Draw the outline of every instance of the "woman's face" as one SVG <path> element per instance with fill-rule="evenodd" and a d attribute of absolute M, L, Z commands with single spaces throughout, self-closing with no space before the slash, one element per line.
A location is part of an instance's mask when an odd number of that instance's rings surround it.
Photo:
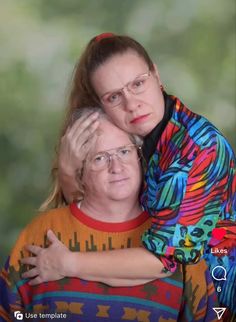
<path fill-rule="evenodd" d="M 124 162 L 121 161 L 117 152 L 121 153 L 126 153 L 126 151 L 120 151 L 119 148 L 132 144 L 128 134 L 120 129 L 109 121 L 101 118 L 99 128 L 98 135 L 94 149 L 90 153 L 85 163 L 83 175 L 83 181 L 85 189 L 85 197 L 89 198 L 95 202 L 114 200 L 124 200 L 137 201 L 142 179 L 142 176 L 140 163 L 136 149 L 133 150 L 132 155 L 128 156 L 128 157 L 124 155 Z M 103 158 L 104 152 L 108 153 L 112 156 L 109 163 L 107 165 L 100 167 L 103 162 Z M 119 155 L 123 158 L 123 154 Z"/>
<path fill-rule="evenodd" d="M 145 61 L 133 51 L 127 51 L 126 53 L 114 55 L 102 65 L 98 67 L 92 75 L 91 80 L 96 93 L 101 100 L 105 111 L 111 118 L 118 127 L 130 133 L 146 136 L 162 119 L 164 114 L 164 101 L 162 92 L 160 88 L 159 76 L 156 70 L 150 73 L 147 65 Z M 145 74 L 146 74 L 145 82 L 145 90 L 135 94 L 131 90 L 136 87 L 142 86 L 139 76 Z M 117 105 L 113 103 L 117 101 L 117 97 L 120 103 Z M 138 80 L 138 82 L 133 82 L 134 80 Z"/>

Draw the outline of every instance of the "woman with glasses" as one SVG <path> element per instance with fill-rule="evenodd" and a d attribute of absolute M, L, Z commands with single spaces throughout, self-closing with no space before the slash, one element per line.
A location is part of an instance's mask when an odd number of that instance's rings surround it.
<path fill-rule="evenodd" d="M 235 157 L 231 147 L 222 134 L 206 119 L 187 108 L 177 97 L 167 94 L 163 89 L 157 67 L 152 61 L 145 49 L 136 41 L 129 37 L 106 33 L 93 38 L 89 43 L 76 66 L 69 102 L 68 117 L 77 108 L 84 106 L 100 106 L 117 126 L 127 132 L 141 136 L 144 141 L 142 149 L 146 162 L 146 171 L 144 185 L 140 200 L 144 208 L 152 217 L 152 224 L 142 237 L 143 247 L 129 250 L 129 257 L 118 253 L 114 260 L 113 253 L 103 252 L 99 254 L 103 260 L 104 269 L 108 264 L 110 255 L 115 267 L 119 266 L 119 273 L 115 270 L 106 271 L 107 277 L 130 278 L 140 276 L 139 268 L 145 263 L 145 257 L 152 253 L 163 266 L 165 271 L 174 272 L 179 262 L 185 265 L 192 265 L 205 258 L 211 271 L 216 266 L 222 265 L 227 271 L 227 281 L 222 282 L 221 278 L 214 279 L 215 288 L 219 290 L 218 295 L 220 304 L 236 314 L 235 297 L 236 268 L 235 267 L 236 246 L 235 202 L 236 196 Z M 74 177 L 80 161 L 80 149 L 99 124 L 98 115 L 94 113 L 82 122 L 78 121 L 70 130 L 63 132 L 58 159 L 54 168 L 55 188 L 47 201 L 46 205 L 51 202 L 58 206 L 74 199 L 77 186 Z M 91 260 L 86 268 L 86 258 L 81 266 L 97 276 L 97 255 L 91 268 Z M 145 264 L 145 273 L 153 268 Z M 65 129 L 68 124 L 68 119 L 65 123 Z"/>
<path fill-rule="evenodd" d="M 0 279 L 0 319 L 5 321 L 14 320 L 14 311 L 22 314 L 23 320 L 29 319 L 35 321 L 48 320 L 82 321 L 159 321 L 183 321 L 187 317 L 195 318 L 204 314 L 208 317 L 208 321 L 212 321 L 214 316 L 210 306 L 217 306 L 213 285 L 204 261 L 198 263 L 195 270 L 202 279 L 201 288 L 196 289 L 197 284 L 191 269 L 186 271 L 186 281 L 183 280 L 183 274 L 181 264 L 173 275 L 162 271 L 162 264 L 158 260 L 154 260 L 156 268 L 147 278 L 141 272 L 140 277 L 124 279 L 108 278 L 104 275 L 104 279 L 96 282 L 97 278 L 86 271 L 81 279 L 75 278 L 77 271 L 77 264 L 72 255 L 84 255 L 104 250 L 118 250 L 122 248 L 141 247 L 141 235 L 151 225 L 151 220 L 147 213 L 141 209 L 138 197 L 142 180 L 142 173 L 140 161 L 140 139 L 136 136 L 128 134 L 114 125 L 100 109 L 99 113 L 99 126 L 90 139 L 85 150 L 80 150 L 81 166 L 77 169 L 78 195 L 80 202 L 72 203 L 69 207 L 57 208 L 39 215 L 24 229 L 17 241 Z M 60 238 L 64 245 L 58 242 L 50 230 L 48 236 L 54 246 L 52 259 L 58 256 L 62 259 L 61 271 L 65 264 L 67 278 L 62 278 L 64 273 L 54 273 L 53 279 L 58 281 L 45 283 L 42 279 L 39 285 L 32 285 L 26 277 L 37 275 L 37 268 L 30 272 L 22 274 L 24 268 L 19 262 L 29 255 L 25 248 L 25 244 L 35 244 L 28 249 L 37 254 L 43 251 L 39 246 L 46 246 L 46 231 L 51 228 Z M 92 109 L 80 109 L 75 118 L 87 118 Z M 118 286 L 123 283 L 130 287 L 111 287 L 102 283 Z M 107 269 L 120 270 L 110 262 Z M 36 256 L 30 260 L 29 264 L 35 265 Z M 145 262 L 153 261 L 153 257 L 150 252 L 150 258 Z M 97 268 L 101 265 L 98 257 Z M 88 282 L 83 279 L 96 280 Z M 77 253 L 70 252 L 67 247 Z"/>

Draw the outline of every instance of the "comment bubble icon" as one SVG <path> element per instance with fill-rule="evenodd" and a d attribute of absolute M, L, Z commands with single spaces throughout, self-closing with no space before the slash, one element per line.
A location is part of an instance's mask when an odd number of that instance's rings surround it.
<path fill-rule="evenodd" d="M 215 266 L 212 270 L 211 274 L 214 279 L 218 281 L 226 281 L 227 272 L 225 268 L 223 266 L 217 265 L 219 266 Z"/>

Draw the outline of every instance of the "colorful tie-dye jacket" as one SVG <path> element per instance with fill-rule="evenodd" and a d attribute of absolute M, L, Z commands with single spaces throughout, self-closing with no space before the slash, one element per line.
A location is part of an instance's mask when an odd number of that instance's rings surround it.
<path fill-rule="evenodd" d="M 149 160 L 146 174 L 144 191 L 141 197 L 142 204 L 152 217 L 152 227 L 142 236 L 145 247 L 161 259 L 166 269 L 174 271 L 177 263 L 194 264 L 203 256 L 207 261 L 210 269 L 220 264 L 225 267 L 229 278 L 222 288 L 220 298 L 225 298 L 231 289 L 231 301 L 236 301 L 236 293 L 233 289 L 236 282 L 235 254 L 236 236 L 236 191 L 235 158 L 232 148 L 222 134 L 205 118 L 192 112 L 177 98 L 173 96 L 167 96 L 166 99 L 171 100 L 172 108 L 172 114 L 156 145 L 155 151 Z M 216 256 L 211 251 L 217 247 L 227 252 Z"/>

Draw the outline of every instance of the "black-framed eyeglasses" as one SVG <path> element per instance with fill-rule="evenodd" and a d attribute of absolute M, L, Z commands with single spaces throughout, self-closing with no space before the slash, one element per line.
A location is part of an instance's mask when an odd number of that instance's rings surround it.
<path fill-rule="evenodd" d="M 105 93 L 100 99 L 103 105 L 108 108 L 113 108 L 121 104 L 123 100 L 124 96 L 124 90 L 125 88 L 130 92 L 135 95 L 141 94 L 141 93 L 145 92 L 148 87 L 148 81 L 151 74 L 151 73 L 150 69 L 149 71 L 136 77 L 135 79 L 129 82 L 121 88 L 108 93 Z"/>

